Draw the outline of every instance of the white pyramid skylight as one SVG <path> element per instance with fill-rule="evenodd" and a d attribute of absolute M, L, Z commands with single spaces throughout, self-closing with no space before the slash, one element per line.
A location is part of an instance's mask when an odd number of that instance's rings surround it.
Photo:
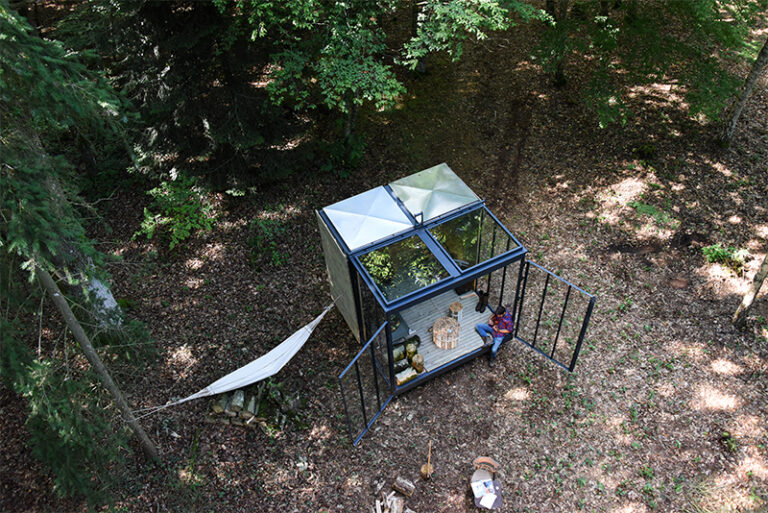
<path fill-rule="evenodd" d="M 380 186 L 329 206 L 323 209 L 348 247 L 352 251 L 368 244 L 412 228 L 412 223 L 396 202 L 384 188 Z"/>
<path fill-rule="evenodd" d="M 423 222 L 430 220 L 478 200 L 478 196 L 444 163 L 395 181 L 389 184 L 392 190 L 415 218 L 419 213 L 423 213 Z"/>

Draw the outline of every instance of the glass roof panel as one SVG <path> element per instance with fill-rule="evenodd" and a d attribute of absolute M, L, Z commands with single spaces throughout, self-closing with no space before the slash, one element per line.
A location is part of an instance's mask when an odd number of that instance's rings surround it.
<path fill-rule="evenodd" d="M 462 271 L 518 247 L 517 242 L 486 212 L 485 208 L 479 208 L 433 227 L 429 231 L 442 246 Z"/>
<path fill-rule="evenodd" d="M 427 221 L 466 205 L 478 201 L 478 196 L 443 162 L 442 164 L 433 167 L 395 181 L 389 184 L 392 190 L 413 216 L 423 212 L 423 222 Z"/>
<path fill-rule="evenodd" d="M 380 186 L 329 206 L 323 209 L 346 244 L 351 251 L 371 243 L 412 228 L 412 224 L 406 215 L 384 187 Z"/>
<path fill-rule="evenodd" d="M 389 303 L 410 293 L 433 284 L 450 276 L 431 252 L 418 236 L 415 235 L 389 245 L 359 256 L 358 259 Z"/>

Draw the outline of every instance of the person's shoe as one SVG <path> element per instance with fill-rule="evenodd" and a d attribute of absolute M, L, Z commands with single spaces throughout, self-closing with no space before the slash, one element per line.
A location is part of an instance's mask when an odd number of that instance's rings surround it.
<path fill-rule="evenodd" d="M 484 336 L 480 338 L 482 338 L 484 342 L 483 346 L 484 348 L 487 347 L 492 346 L 493 342 L 493 341 L 492 337 L 488 336 Z"/>
<path fill-rule="evenodd" d="M 492 351 L 490 354 L 489 362 L 489 366 L 492 367 L 495 365 L 495 361 L 496 359 L 497 353 L 496 353 Z"/>

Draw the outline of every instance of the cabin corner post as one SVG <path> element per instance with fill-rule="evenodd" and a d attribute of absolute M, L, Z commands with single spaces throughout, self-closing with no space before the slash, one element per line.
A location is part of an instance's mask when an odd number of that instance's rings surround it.
<path fill-rule="evenodd" d="M 357 321 L 359 334 L 359 341 L 362 346 L 368 338 L 368 335 L 363 317 L 362 295 L 360 289 L 360 282 L 358 279 L 358 274 L 352 263 L 348 259 L 348 267 L 355 308 L 355 313 Z"/>
<path fill-rule="evenodd" d="M 390 383 L 391 392 L 394 392 L 396 388 L 394 365 L 393 343 L 391 325 L 392 315 L 388 310 L 385 313 L 386 325 L 386 336 L 388 360 L 388 372 Z"/>

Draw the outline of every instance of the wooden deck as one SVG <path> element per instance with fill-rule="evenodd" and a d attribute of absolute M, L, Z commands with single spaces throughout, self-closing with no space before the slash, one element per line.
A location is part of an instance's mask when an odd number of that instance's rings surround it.
<path fill-rule="evenodd" d="M 431 371 L 464 355 L 482 346 L 483 341 L 475 329 L 476 323 L 487 322 L 491 314 L 490 310 L 481 313 L 474 311 L 479 298 L 474 294 L 462 300 L 454 291 L 450 291 L 430 299 L 401 312 L 401 315 L 408 326 L 421 340 L 419 351 L 424 357 L 425 371 Z M 444 350 L 436 346 L 432 340 L 432 333 L 427 331 L 434 323 L 438 317 L 447 316 L 449 311 L 449 304 L 457 300 L 463 303 L 462 317 L 458 345 L 454 349 Z"/>

